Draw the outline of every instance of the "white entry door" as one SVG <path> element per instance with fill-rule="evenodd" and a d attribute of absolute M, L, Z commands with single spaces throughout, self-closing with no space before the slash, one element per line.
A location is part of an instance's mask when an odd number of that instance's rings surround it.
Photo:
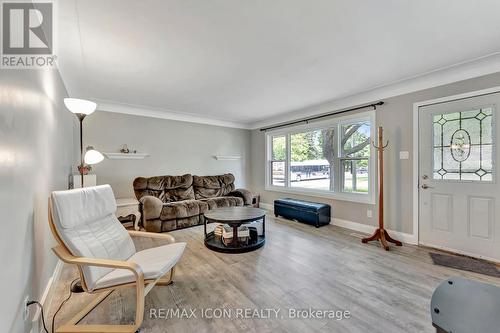
<path fill-rule="evenodd" d="M 468 255 L 500 262 L 500 188 L 497 169 L 500 164 L 497 142 L 500 126 L 495 125 L 499 115 L 500 93 L 486 95 L 431 105 L 419 108 L 419 243 Z"/>

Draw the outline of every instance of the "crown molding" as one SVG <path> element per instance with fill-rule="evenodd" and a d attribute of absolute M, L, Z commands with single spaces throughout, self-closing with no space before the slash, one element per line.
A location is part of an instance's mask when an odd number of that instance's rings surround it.
<path fill-rule="evenodd" d="M 434 70 L 426 73 L 401 80 L 385 85 L 373 88 L 369 90 L 324 103 L 297 110 L 249 124 L 251 130 L 296 120 L 329 112 L 333 110 L 339 110 L 376 101 L 419 91 L 473 78 L 495 73 L 500 71 L 500 52 L 496 52 L 491 54 L 471 60 Z"/>
<path fill-rule="evenodd" d="M 200 116 L 166 109 L 158 109 L 144 106 L 127 104 L 97 99 L 93 99 L 98 104 L 97 111 L 117 113 L 127 114 L 131 115 L 163 119 L 208 125 L 244 129 L 250 129 L 248 124 L 238 122 L 228 121 L 207 117 Z"/>
<path fill-rule="evenodd" d="M 203 124 L 215 126 L 245 129 L 251 130 L 317 115 L 354 106 L 415 92 L 490 74 L 500 72 L 500 51 L 489 55 L 449 66 L 409 78 L 401 80 L 328 102 L 285 113 L 281 115 L 250 123 L 229 121 L 166 109 L 154 108 L 138 105 L 127 104 L 97 99 L 93 99 L 98 105 L 98 111 L 119 113 L 140 116 Z"/>

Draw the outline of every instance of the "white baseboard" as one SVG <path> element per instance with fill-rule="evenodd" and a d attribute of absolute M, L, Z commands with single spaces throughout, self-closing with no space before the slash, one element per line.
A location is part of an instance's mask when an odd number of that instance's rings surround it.
<path fill-rule="evenodd" d="M 375 230 L 377 226 L 363 224 L 356 222 L 336 218 L 332 218 L 331 222 L 330 224 L 366 234 L 372 234 Z M 394 238 L 404 243 L 411 244 L 417 244 L 416 238 L 414 235 L 397 231 L 387 229 L 387 232 Z"/>
<path fill-rule="evenodd" d="M 331 221 L 330 224 L 366 234 L 372 234 L 375 230 L 376 226 L 368 225 L 360 223 L 342 219 L 331 217 Z M 392 237 L 404 243 L 411 244 L 418 244 L 417 238 L 415 235 L 401 232 L 392 230 L 387 230 Z M 271 204 L 261 202 L 260 207 L 269 211 L 273 211 L 275 207 Z"/>
<path fill-rule="evenodd" d="M 53 295 L 53 288 L 57 283 L 59 279 L 63 266 L 63 261 L 58 260 L 52 276 L 51 276 L 39 301 L 42 305 L 45 311 L 46 315 L 52 301 Z M 37 309 L 33 317 L 32 322 L 32 326 L 31 333 L 43 333 L 43 325 L 41 322 L 41 310 L 38 306 Z M 49 318 L 45 318 L 47 326 L 49 323 Z"/>

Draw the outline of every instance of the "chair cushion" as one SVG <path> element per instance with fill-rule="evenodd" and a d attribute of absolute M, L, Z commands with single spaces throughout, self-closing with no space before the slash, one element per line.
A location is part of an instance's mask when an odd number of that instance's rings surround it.
<path fill-rule="evenodd" d="M 200 200 L 203 201 L 207 203 L 209 207 L 209 209 L 213 209 L 223 207 L 243 206 L 244 204 L 243 199 L 239 197 L 234 197 L 226 196 L 224 197 L 217 197 L 204 199 Z"/>
<path fill-rule="evenodd" d="M 186 246 L 185 242 L 180 242 L 178 243 L 170 244 L 140 251 L 136 253 L 127 260 L 129 262 L 133 262 L 139 265 L 143 271 L 145 280 L 159 278 L 166 274 L 180 259 Z M 99 279 L 96 284 L 96 288 L 102 288 L 133 282 L 135 281 L 135 276 L 130 270 L 116 269 L 110 272 Z"/>
<path fill-rule="evenodd" d="M 54 224 L 58 234 L 70 252 L 75 256 L 79 256 L 103 259 L 126 260 L 136 253 L 134 243 L 126 230 L 114 214 L 117 205 L 110 185 L 91 187 L 66 191 L 57 191 L 52 193 L 52 209 Z M 97 280 L 111 272 L 114 269 L 94 266 L 81 266 L 86 284 L 89 290 L 93 290 Z"/>
<path fill-rule="evenodd" d="M 185 218 L 195 216 L 202 214 L 208 210 L 207 203 L 197 200 L 182 200 L 184 201 L 172 202 L 163 205 L 160 217 L 161 220 L 169 220 L 174 219 Z"/>
<path fill-rule="evenodd" d="M 91 222 L 95 221 L 110 214 L 113 214 L 116 210 L 116 202 L 110 185 L 103 185 L 101 186 L 89 187 L 82 189 L 78 189 L 63 191 L 57 191 L 52 194 L 54 212 L 58 217 L 61 227 L 66 228 L 71 228 Z"/>

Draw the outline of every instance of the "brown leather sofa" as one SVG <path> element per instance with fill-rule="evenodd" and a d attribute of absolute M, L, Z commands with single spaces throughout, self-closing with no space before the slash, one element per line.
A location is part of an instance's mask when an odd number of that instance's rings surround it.
<path fill-rule="evenodd" d="M 186 174 L 181 176 L 160 176 L 147 178 L 141 177 L 135 179 L 133 183 L 134 191 L 137 198 L 141 203 L 142 210 L 143 224 L 146 230 L 152 232 L 163 232 L 203 224 L 203 213 L 214 208 L 251 205 L 252 195 L 250 191 L 243 189 L 235 189 L 233 174 L 227 174 L 215 176 L 199 176 Z"/>

